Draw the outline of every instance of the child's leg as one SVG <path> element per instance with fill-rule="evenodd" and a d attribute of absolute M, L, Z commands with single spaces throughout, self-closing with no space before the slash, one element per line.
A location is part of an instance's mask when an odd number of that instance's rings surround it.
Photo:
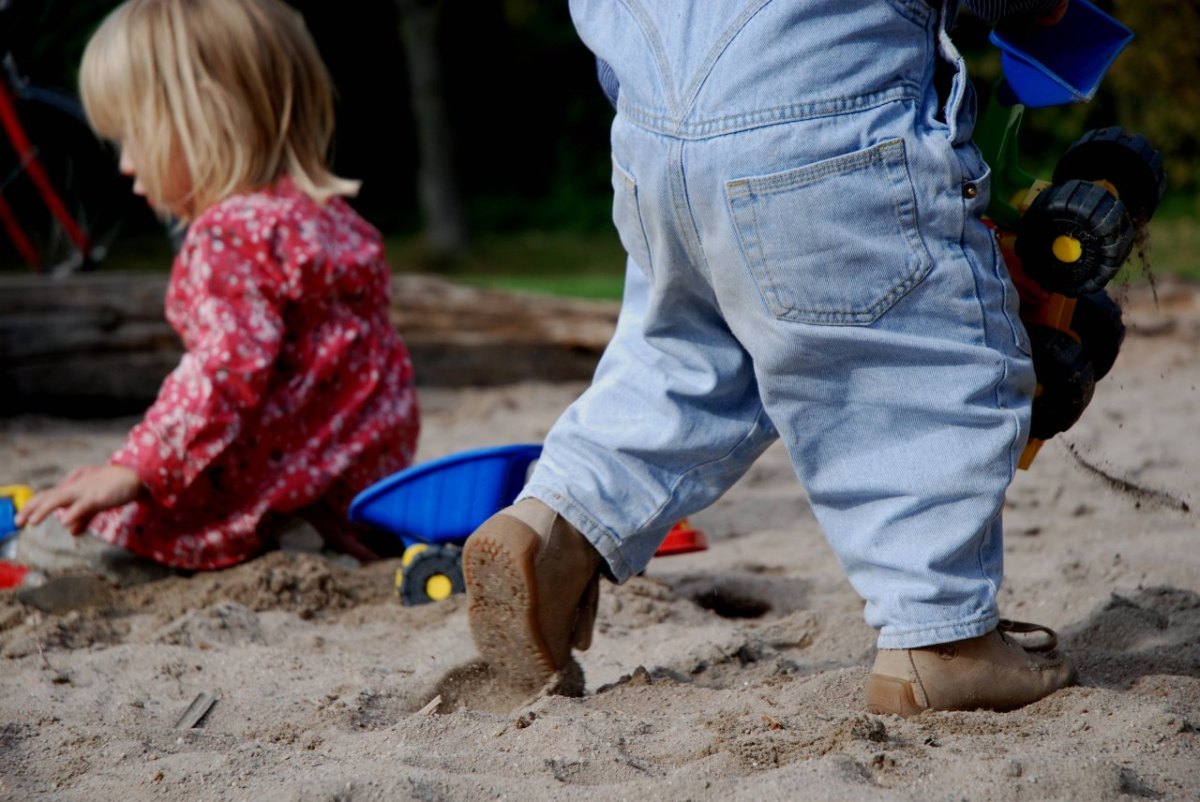
<path fill-rule="evenodd" d="M 989 197 L 985 169 L 968 142 L 969 120 L 958 119 L 965 76 L 957 76 L 944 116 L 931 82 L 938 44 L 950 53 L 933 11 L 924 3 L 860 4 L 795 2 L 719 4 L 683 16 L 669 3 L 635 3 L 636 21 L 622 17 L 608 5 L 581 0 L 571 8 L 584 39 L 621 77 L 619 108 L 613 131 L 617 224 L 625 247 L 654 282 L 633 298 L 593 389 L 555 427 L 529 493 L 551 506 L 550 527 L 484 526 L 470 541 L 486 544 L 467 567 L 473 630 L 504 620 L 484 613 L 502 607 L 510 584 L 489 579 L 512 578 L 522 603 L 508 608 L 527 620 L 490 642 L 476 638 L 487 658 L 501 664 L 521 651 L 540 653 L 541 667 L 555 666 L 541 624 L 582 602 L 537 578 L 566 551 L 553 538 L 558 513 L 582 530 L 619 579 L 644 563 L 671 519 L 717 497 L 767 442 L 768 419 L 746 395 L 755 391 L 787 445 L 827 535 L 881 633 L 880 645 L 894 650 L 958 640 L 969 659 L 955 663 L 949 686 L 913 706 L 1014 706 L 1038 699 L 1070 679 L 1063 662 L 1031 657 L 997 631 L 996 590 L 1002 574 L 999 509 L 1027 433 L 1033 374 L 1011 284 L 978 214 Z M 909 691 L 914 680 L 893 673 L 884 660 L 882 676 Z M 743 427 L 745 448 L 727 434 L 730 420 Z M 711 379 L 676 387 L 664 374 Z M 691 338 L 713 312 L 723 323 Z M 976 693 L 990 684 L 1005 690 L 997 699 Z M 740 356 L 725 373 L 732 343 Z M 731 451 L 706 453 L 722 441 Z"/>
<path fill-rule="evenodd" d="M 713 206 L 699 219 L 709 261 L 728 266 L 715 279 L 718 297 L 757 368 L 763 401 L 787 448 L 816 514 L 854 587 L 866 598 L 866 621 L 881 630 L 880 647 L 906 648 L 975 637 L 996 627 L 996 594 L 1002 576 L 1001 507 L 1028 430 L 1033 375 L 1024 332 L 1016 316 L 1015 294 L 989 233 L 977 217 L 989 197 L 985 167 L 970 144 L 955 146 L 939 131 L 925 132 L 899 107 L 833 121 L 762 129 L 693 147 L 688 185 L 728 199 L 728 210 Z M 878 131 L 878 144 L 856 149 L 846 146 L 846 131 L 866 125 Z M 798 168 L 783 172 L 769 170 L 790 149 Z"/>
<path fill-rule="evenodd" d="M 588 390 L 563 414 L 547 436 L 543 454 L 522 496 L 538 498 L 557 511 L 587 537 L 604 558 L 612 575 L 620 582 L 643 570 L 671 526 L 681 518 L 711 504 L 733 484 L 776 437 L 775 429 L 762 410 L 749 358 L 696 285 L 688 293 L 664 298 L 661 284 L 692 281 L 684 258 L 670 265 L 665 247 L 654 264 L 654 285 L 631 259 L 618 326 Z M 672 270 L 684 275 L 672 279 Z"/>
<path fill-rule="evenodd" d="M 403 543 L 393 534 L 351 522 L 347 515 L 348 503 L 342 503 L 341 494 L 335 491 L 316 503 L 300 510 L 286 520 L 301 522 L 310 530 L 314 529 L 322 547 L 352 557 L 362 563 L 372 562 L 384 558 L 400 557 L 403 553 Z"/>
<path fill-rule="evenodd" d="M 591 541 L 619 580 L 643 568 L 673 521 L 710 503 L 734 482 L 779 430 L 833 548 L 867 604 L 867 621 L 881 630 L 881 647 L 906 648 L 978 636 L 995 628 L 1002 563 L 1000 509 L 1028 430 L 1032 370 L 1011 284 L 979 213 L 988 196 L 986 170 L 973 146 L 950 143 L 942 131 L 919 132 L 912 108 L 896 103 L 870 112 L 752 129 L 696 141 L 672 142 L 617 119 L 613 137 L 619 175 L 637 175 L 637 216 L 620 232 L 628 250 L 651 262 L 647 275 L 632 269 L 620 323 L 591 388 L 555 425 L 527 492 L 563 515 Z M 878 144 L 855 149 L 857 129 L 875 130 Z M 677 216 L 677 185 L 687 186 L 687 215 Z M 799 165 L 790 171 L 771 171 L 781 163 Z M 623 222 L 618 186 L 617 223 Z"/>
<path fill-rule="evenodd" d="M 172 508 L 165 508 L 151 501 L 141 499 L 97 514 L 88 526 L 97 537 L 149 560 L 187 571 L 220 569 L 240 563 L 265 551 L 264 533 L 259 526 L 265 510 L 252 511 L 222 508 L 219 494 L 184 496 Z"/>
<path fill-rule="evenodd" d="M 753 370 L 746 353 L 724 323 L 702 272 L 668 233 L 658 231 L 653 264 L 645 272 L 631 256 L 624 302 L 616 330 L 590 388 L 555 424 L 522 500 L 486 521 L 465 544 L 463 560 L 472 633 L 482 654 L 509 684 L 533 693 L 558 672 L 570 672 L 570 649 L 589 645 L 601 566 L 620 582 L 643 569 L 675 521 L 711 503 L 738 479 L 777 435 L 759 400 Z M 652 167 L 643 173 L 647 211 L 656 207 Z M 648 252 L 635 246 L 641 260 L 648 264 Z"/>

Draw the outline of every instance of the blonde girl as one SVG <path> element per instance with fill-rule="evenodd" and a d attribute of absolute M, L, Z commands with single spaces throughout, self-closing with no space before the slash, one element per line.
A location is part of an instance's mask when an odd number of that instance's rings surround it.
<path fill-rule="evenodd" d="M 90 121 L 101 135 L 119 144 L 122 170 L 157 211 L 189 225 L 173 267 L 166 299 L 166 317 L 184 342 L 185 356 L 161 387 L 159 397 L 106 465 L 79 468 L 58 485 L 35 496 L 21 511 L 23 551 L 32 557 L 89 551 L 62 534 L 89 534 L 145 560 L 185 569 L 219 568 L 242 561 L 269 547 L 273 526 L 291 516 L 310 520 L 330 545 L 365 559 L 375 555 L 343 516 L 351 498 L 365 486 L 410 464 L 418 431 L 418 412 L 409 357 L 387 316 L 390 276 L 379 234 L 343 201 L 359 186 L 330 172 L 327 157 L 334 128 L 331 81 L 299 14 L 278 0 L 128 0 L 107 18 L 87 45 L 81 69 L 81 92 Z"/>

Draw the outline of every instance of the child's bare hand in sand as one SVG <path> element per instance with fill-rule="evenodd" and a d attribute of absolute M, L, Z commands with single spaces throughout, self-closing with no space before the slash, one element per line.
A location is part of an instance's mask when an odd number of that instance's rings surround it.
<path fill-rule="evenodd" d="M 22 508 L 16 519 L 17 526 L 38 525 L 55 510 L 66 509 L 61 517 L 62 523 L 74 535 L 82 534 L 93 516 L 99 512 L 135 500 L 140 488 L 140 482 L 136 473 L 128 467 L 111 465 L 87 466 L 76 469 L 54 488 L 35 494 Z"/>

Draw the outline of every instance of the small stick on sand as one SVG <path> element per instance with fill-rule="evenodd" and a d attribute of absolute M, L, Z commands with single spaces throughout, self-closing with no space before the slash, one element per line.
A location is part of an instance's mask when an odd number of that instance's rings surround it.
<path fill-rule="evenodd" d="M 189 730 L 199 726 L 220 698 L 220 694 L 214 693 L 200 692 L 175 724 L 175 730 Z"/>
<path fill-rule="evenodd" d="M 439 694 L 413 715 L 429 715 L 435 713 L 442 702 L 442 696 Z"/>

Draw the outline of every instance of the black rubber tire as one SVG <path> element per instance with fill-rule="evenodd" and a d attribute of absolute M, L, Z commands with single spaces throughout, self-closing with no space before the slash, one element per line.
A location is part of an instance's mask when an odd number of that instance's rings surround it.
<path fill-rule="evenodd" d="M 428 581 L 438 575 L 443 575 L 451 581 L 452 594 L 465 593 L 465 584 L 462 571 L 461 548 L 450 545 L 437 547 L 432 546 L 417 554 L 404 570 L 403 579 L 399 591 L 401 602 L 406 606 L 413 606 L 437 601 L 428 595 L 426 589 Z"/>
<path fill-rule="evenodd" d="M 1092 399 L 1095 386 L 1095 377 L 1092 363 L 1085 350 L 1067 333 L 1050 327 L 1032 326 L 1029 331 L 1035 371 L 1040 391 L 1033 401 L 1031 438 L 1046 440 L 1068 429 L 1076 423 Z"/>
<path fill-rule="evenodd" d="M 1100 381 L 1109 373 L 1118 355 L 1126 333 L 1120 305 L 1103 290 L 1081 296 L 1077 300 L 1070 327 L 1080 338 L 1083 347 L 1093 366 L 1095 381 Z"/>
<path fill-rule="evenodd" d="M 1130 218 L 1123 204 L 1099 185 L 1084 181 L 1072 180 L 1062 184 L 1049 187 L 1040 193 L 1021 219 L 1016 248 L 1025 272 L 1047 291 L 1074 297 L 1102 289 L 1116 274 L 1128 258 L 1134 243 L 1135 232 Z M 1078 240 L 1082 246 L 1082 256 L 1073 262 L 1062 261 L 1054 255 L 1053 246 L 1056 238 L 1065 235 Z"/>
<path fill-rule="evenodd" d="M 1114 126 L 1090 131 L 1078 140 L 1063 154 L 1054 171 L 1054 183 L 1059 184 L 1074 179 L 1090 181 L 1106 181 L 1113 186 L 1135 224 L 1144 224 L 1152 217 L 1165 192 L 1166 178 L 1161 154 L 1143 135 L 1130 133 L 1119 127 Z"/>

